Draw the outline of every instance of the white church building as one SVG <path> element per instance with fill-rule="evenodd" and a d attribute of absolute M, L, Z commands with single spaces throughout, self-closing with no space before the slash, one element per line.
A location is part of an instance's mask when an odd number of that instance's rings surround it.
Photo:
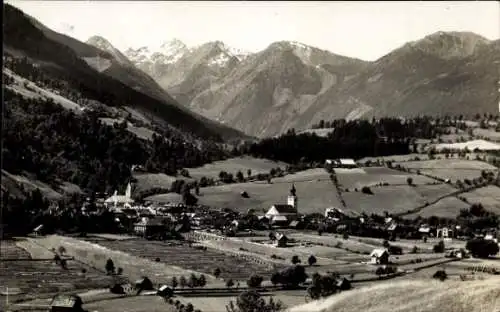
<path fill-rule="evenodd" d="M 126 207 L 130 208 L 134 201 L 131 197 L 131 183 L 128 183 L 126 190 L 124 195 L 119 195 L 117 194 L 117 190 L 115 190 L 114 194 L 105 200 L 105 202 L 106 206 L 116 208 Z"/>
<path fill-rule="evenodd" d="M 275 223 L 279 222 L 281 223 L 286 222 L 290 222 L 298 218 L 298 198 L 296 195 L 296 190 L 293 184 L 290 193 L 287 198 L 287 204 L 276 204 L 272 205 L 265 215 L 270 221 L 271 223 Z"/>

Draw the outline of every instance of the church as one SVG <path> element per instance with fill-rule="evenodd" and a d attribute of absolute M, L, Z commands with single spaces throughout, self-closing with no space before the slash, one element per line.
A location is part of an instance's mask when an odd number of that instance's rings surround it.
<path fill-rule="evenodd" d="M 296 220 L 298 216 L 298 198 L 296 194 L 296 189 L 293 183 L 291 188 L 287 200 L 287 204 L 276 204 L 272 205 L 270 209 L 266 212 L 265 216 L 269 219 L 271 223 L 285 223 L 287 224 L 294 220 Z"/>

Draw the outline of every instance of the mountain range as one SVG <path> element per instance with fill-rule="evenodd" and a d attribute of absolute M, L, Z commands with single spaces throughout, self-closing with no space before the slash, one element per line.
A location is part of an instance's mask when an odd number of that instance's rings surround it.
<path fill-rule="evenodd" d="M 161 127 L 199 138 L 219 140 L 224 139 L 239 139 L 248 137 L 239 131 L 211 120 L 193 112 L 179 103 L 164 90 L 156 81 L 143 71 L 139 70 L 129 59 L 105 40 L 97 36 L 90 38 L 88 44 L 54 31 L 45 26 L 31 16 L 25 14 L 20 10 L 8 4 L 4 4 L 4 36 L 3 41 L 4 53 L 18 58 L 25 57 L 37 65 L 66 81 L 67 87 L 78 93 L 84 93 L 85 97 L 101 101 L 104 105 L 117 107 L 122 110 L 130 109 L 141 114 Z"/>
<path fill-rule="evenodd" d="M 262 137 L 276 135 L 291 128 L 305 129 L 322 120 L 341 118 L 351 119 L 390 116 L 408 117 L 425 114 L 432 115 L 457 114 L 498 113 L 498 99 L 497 84 L 500 79 L 500 40 L 491 41 L 477 34 L 466 32 L 437 32 L 416 41 L 407 43 L 375 61 L 365 61 L 340 55 L 296 42 L 283 41 L 270 44 L 265 50 L 255 53 L 246 53 L 235 51 L 220 41 L 210 42 L 197 47 L 189 47 L 177 39 L 165 43 L 153 52 L 148 48 L 128 49 L 123 53 L 135 66 L 149 75 L 180 103 L 203 115 L 255 136 Z"/>

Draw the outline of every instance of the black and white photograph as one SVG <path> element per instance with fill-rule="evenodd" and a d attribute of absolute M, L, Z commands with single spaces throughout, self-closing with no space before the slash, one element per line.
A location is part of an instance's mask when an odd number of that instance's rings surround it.
<path fill-rule="evenodd" d="M 500 312 L 500 1 L 161 1 L 5 0 L 3 6 L 0 246 L 0 311 L 11 312 L 443 312 Z"/>

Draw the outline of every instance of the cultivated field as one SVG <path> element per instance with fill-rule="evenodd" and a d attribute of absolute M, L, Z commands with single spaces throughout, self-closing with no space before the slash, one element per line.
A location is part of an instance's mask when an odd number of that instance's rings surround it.
<path fill-rule="evenodd" d="M 346 169 L 337 169 L 335 170 L 339 183 L 342 188 L 349 188 L 350 192 L 356 188 L 360 189 L 364 186 L 373 186 L 382 183 L 387 183 L 390 185 L 400 185 L 407 186 L 407 178 L 412 178 L 415 185 L 428 184 L 436 182 L 435 180 L 424 176 L 415 174 L 402 172 L 397 170 L 384 167 L 364 167 L 366 168 Z"/>
<path fill-rule="evenodd" d="M 108 287 L 112 283 L 112 279 L 104 274 L 87 266 L 72 260 L 67 260 L 67 268 L 63 269 L 60 265 L 51 260 L 46 260 L 32 259 L 29 253 L 18 247 L 14 241 L 1 241 L 0 277 L 1 283 L 0 308 L 3 312 L 6 301 L 6 294 L 9 293 L 9 302 L 14 302 L 15 300 L 37 298 L 45 294 L 49 296 L 58 292 Z M 85 272 L 81 271 L 85 268 Z"/>
<path fill-rule="evenodd" d="M 277 162 L 265 159 L 255 158 L 246 156 L 244 157 L 231 158 L 223 161 L 218 161 L 195 168 L 186 168 L 189 172 L 191 177 L 198 179 L 204 176 L 207 177 L 218 178 L 221 171 L 233 174 L 234 177 L 240 169 L 246 178 L 247 175 L 247 170 L 250 169 L 252 175 L 263 173 L 268 173 L 273 168 L 279 167 L 282 169 L 286 168 L 287 164 L 282 162 Z"/>
<path fill-rule="evenodd" d="M 444 149 L 455 150 L 466 150 L 473 151 L 477 149 L 482 151 L 495 150 L 500 150 L 500 145 L 492 142 L 480 139 L 482 140 L 473 140 L 465 142 L 457 143 L 446 143 L 436 144 L 435 147 L 438 152 Z"/>
<path fill-rule="evenodd" d="M 466 198 L 469 203 L 481 203 L 485 209 L 496 213 L 500 213 L 500 188 L 496 186 L 491 185 L 484 187 L 465 193 L 461 194 L 462 197 Z"/>
<path fill-rule="evenodd" d="M 250 262 L 234 256 L 230 256 L 212 249 L 202 250 L 187 246 L 189 245 L 180 241 L 171 243 L 153 242 L 141 240 L 124 240 L 120 241 L 100 240 L 90 240 L 96 242 L 100 245 L 110 249 L 125 252 L 138 257 L 142 257 L 154 261 L 158 257 L 161 263 L 176 266 L 210 275 L 218 267 L 221 271 L 220 277 L 225 279 L 230 278 L 237 280 L 246 280 L 253 272 L 267 277 L 273 271 L 267 266 Z M 189 274 L 184 277 L 188 278 Z M 162 282 L 169 282 L 168 280 Z"/>
<path fill-rule="evenodd" d="M 142 312 L 173 312 L 177 311 L 174 306 L 167 303 L 161 297 L 157 296 L 140 296 L 136 297 L 122 298 L 117 299 L 94 302 L 83 305 L 84 309 L 95 312 L 115 312 L 119 311 Z M 203 309 L 203 306 L 198 307 Z"/>
<path fill-rule="evenodd" d="M 245 212 L 249 209 L 254 209 L 259 212 L 267 210 L 274 204 L 286 204 L 291 184 L 294 183 L 297 191 L 298 201 L 298 209 L 299 213 L 319 213 L 323 214 L 326 208 L 332 206 L 339 207 L 340 204 L 336 195 L 335 188 L 333 184 L 329 178 L 329 174 L 323 169 L 312 169 L 279 178 L 273 179 L 271 185 L 264 181 L 233 184 L 203 188 L 199 197 L 199 203 L 213 207 L 228 208 L 234 209 L 241 212 Z M 240 195 L 244 191 L 248 192 L 249 198 L 245 198 Z"/>
<path fill-rule="evenodd" d="M 406 218 L 415 218 L 419 216 L 426 218 L 433 216 L 447 218 L 456 218 L 459 213 L 461 209 L 468 209 L 470 206 L 470 204 L 464 202 L 456 197 L 446 197 L 424 208 L 418 212 L 403 216 Z"/>
<path fill-rule="evenodd" d="M 397 282 L 391 281 L 383 282 L 377 285 L 341 293 L 328 298 L 292 308 L 288 312 L 317 312 L 321 311 L 330 312 L 343 312 L 360 311 L 369 312 L 394 310 L 400 312 L 432 312 L 436 311 L 449 312 L 481 312 L 486 311 L 497 312 L 500 308 L 500 290 L 498 286 L 500 279 L 498 277 L 479 281 L 466 282 L 448 281 L 443 282 L 437 281 L 403 281 Z"/>
<path fill-rule="evenodd" d="M 152 281 L 156 283 L 169 281 L 174 276 L 188 276 L 193 273 L 200 274 L 198 272 L 183 268 L 176 265 L 168 265 L 163 262 L 154 262 L 155 257 L 151 261 L 151 257 L 145 258 L 132 255 L 127 251 L 112 250 L 100 245 L 72 238 L 55 235 L 52 235 L 41 238 L 34 239 L 37 243 L 42 245 L 49 249 L 64 246 L 67 251 L 67 254 L 73 256 L 78 260 L 99 269 L 104 269 L 107 259 L 111 258 L 117 268 L 122 267 L 126 276 L 133 280 L 137 280 L 147 275 Z M 217 282 L 213 276 L 206 274 L 207 284 Z"/>
<path fill-rule="evenodd" d="M 500 133 L 490 129 L 485 129 L 477 128 L 473 130 L 473 134 L 477 137 L 483 137 L 489 140 L 496 142 L 500 142 Z"/>
<path fill-rule="evenodd" d="M 436 160 L 416 161 L 398 163 L 402 166 L 410 169 L 419 170 L 422 174 L 426 174 L 444 179 L 449 179 L 453 182 L 459 179 L 461 180 L 468 179 L 473 179 L 481 176 L 481 170 L 491 170 L 495 171 L 499 169 L 485 162 L 473 160 L 453 159 L 434 159 Z"/>
<path fill-rule="evenodd" d="M 360 191 L 356 192 L 352 191 L 342 193 L 342 197 L 346 203 L 346 209 L 360 213 L 364 212 L 368 214 L 374 213 L 377 214 L 382 214 L 386 211 L 390 213 L 405 213 L 416 208 L 432 202 L 445 195 L 452 193 L 457 190 L 446 184 L 438 184 L 436 185 L 428 185 L 410 186 L 406 185 L 375 187 L 370 188 L 374 194 L 365 194 Z"/>

